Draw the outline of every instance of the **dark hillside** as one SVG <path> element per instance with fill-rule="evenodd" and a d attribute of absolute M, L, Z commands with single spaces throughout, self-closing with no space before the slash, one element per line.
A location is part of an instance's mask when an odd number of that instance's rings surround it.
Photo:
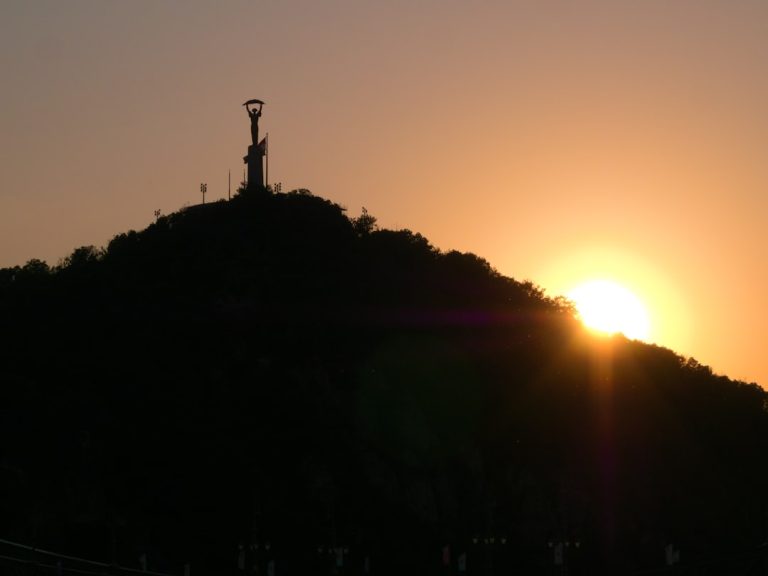
<path fill-rule="evenodd" d="M 250 197 L 193 207 L 159 219 L 145 230 L 116 236 L 104 250 L 80 248 L 54 270 L 37 261 L 0 272 L 0 487 L 0 537 L 137 568 L 139 555 L 146 552 L 151 569 L 177 572 L 190 561 L 193 574 L 237 573 L 238 544 L 255 545 L 245 561 L 264 570 L 272 558 L 279 574 L 363 574 L 366 556 L 373 574 L 452 574 L 460 554 L 467 553 L 467 574 L 550 573 L 556 543 L 567 541 L 566 561 L 572 574 L 616 574 L 664 567 L 664 547 L 671 542 L 681 553 L 681 566 L 699 563 L 713 573 L 728 573 L 733 558 L 753 557 L 768 537 L 768 413 L 765 392 L 755 385 L 732 381 L 670 351 L 621 338 L 598 339 L 583 331 L 565 302 L 545 297 L 536 286 L 501 276 L 477 255 L 437 251 L 418 233 L 376 229 L 370 216 L 349 220 L 339 206 L 305 193 Z M 339 569 L 327 549 L 341 547 L 345 565 Z M 441 549 L 451 545 L 451 568 L 441 567 Z"/>

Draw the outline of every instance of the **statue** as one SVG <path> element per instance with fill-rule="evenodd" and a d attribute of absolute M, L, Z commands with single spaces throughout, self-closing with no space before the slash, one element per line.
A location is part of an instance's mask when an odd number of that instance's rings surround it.
<path fill-rule="evenodd" d="M 251 133 L 252 143 L 248 148 L 248 154 L 243 158 L 248 167 L 247 186 L 248 190 L 263 192 L 267 190 L 264 181 L 264 168 L 263 163 L 266 152 L 266 138 L 260 142 L 258 125 L 262 112 L 264 102 L 256 99 L 245 101 L 244 105 L 251 121 Z"/>
<path fill-rule="evenodd" d="M 258 122 L 262 112 L 260 112 L 265 102 L 255 99 L 247 101 L 244 105 L 251 121 L 251 129 L 252 143 L 255 147 L 259 145 L 258 127 Z M 253 110 L 249 107 L 256 104 L 258 105 L 258 109 L 254 108 Z"/>

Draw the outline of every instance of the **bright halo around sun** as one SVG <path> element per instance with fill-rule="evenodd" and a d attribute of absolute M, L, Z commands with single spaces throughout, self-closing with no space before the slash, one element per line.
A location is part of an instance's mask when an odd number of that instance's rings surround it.
<path fill-rule="evenodd" d="M 650 324 L 648 312 L 642 302 L 628 289 L 610 280 L 593 280 L 581 284 L 570 291 L 566 296 L 573 302 L 582 321 L 586 327 L 594 331 L 605 334 L 623 333 L 627 338 L 648 341 L 650 334 Z"/>

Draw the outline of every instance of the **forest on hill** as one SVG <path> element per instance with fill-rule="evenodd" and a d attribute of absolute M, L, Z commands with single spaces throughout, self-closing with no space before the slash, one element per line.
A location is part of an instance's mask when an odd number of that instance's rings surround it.
<path fill-rule="evenodd" d="M 669 350 L 620 337 L 602 338 L 584 331 L 567 300 L 548 297 L 534 284 L 505 277 L 473 253 L 440 252 L 418 233 L 379 229 L 371 215 L 349 218 L 341 207 L 304 191 L 285 194 L 241 195 L 160 217 L 143 231 L 119 234 L 103 249 L 80 247 L 54 268 L 38 261 L 0 270 L 0 538 L 137 568 L 144 554 L 151 570 L 178 572 L 190 562 L 193 575 L 223 573 L 429 575 L 549 574 L 567 567 L 570 574 L 625 574 L 666 568 L 668 547 L 680 554 L 679 568 L 698 567 L 713 573 L 743 573 L 764 559 L 768 532 L 768 394 L 757 385 L 731 380 Z"/>

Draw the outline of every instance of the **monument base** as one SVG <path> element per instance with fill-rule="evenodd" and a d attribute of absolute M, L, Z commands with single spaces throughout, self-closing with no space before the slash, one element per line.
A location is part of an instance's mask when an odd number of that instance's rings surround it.
<path fill-rule="evenodd" d="M 263 166 L 264 150 L 262 146 L 254 145 L 248 146 L 248 155 L 243 159 L 247 165 L 247 190 L 251 192 L 266 192 L 267 190 L 264 181 L 264 171 Z"/>

